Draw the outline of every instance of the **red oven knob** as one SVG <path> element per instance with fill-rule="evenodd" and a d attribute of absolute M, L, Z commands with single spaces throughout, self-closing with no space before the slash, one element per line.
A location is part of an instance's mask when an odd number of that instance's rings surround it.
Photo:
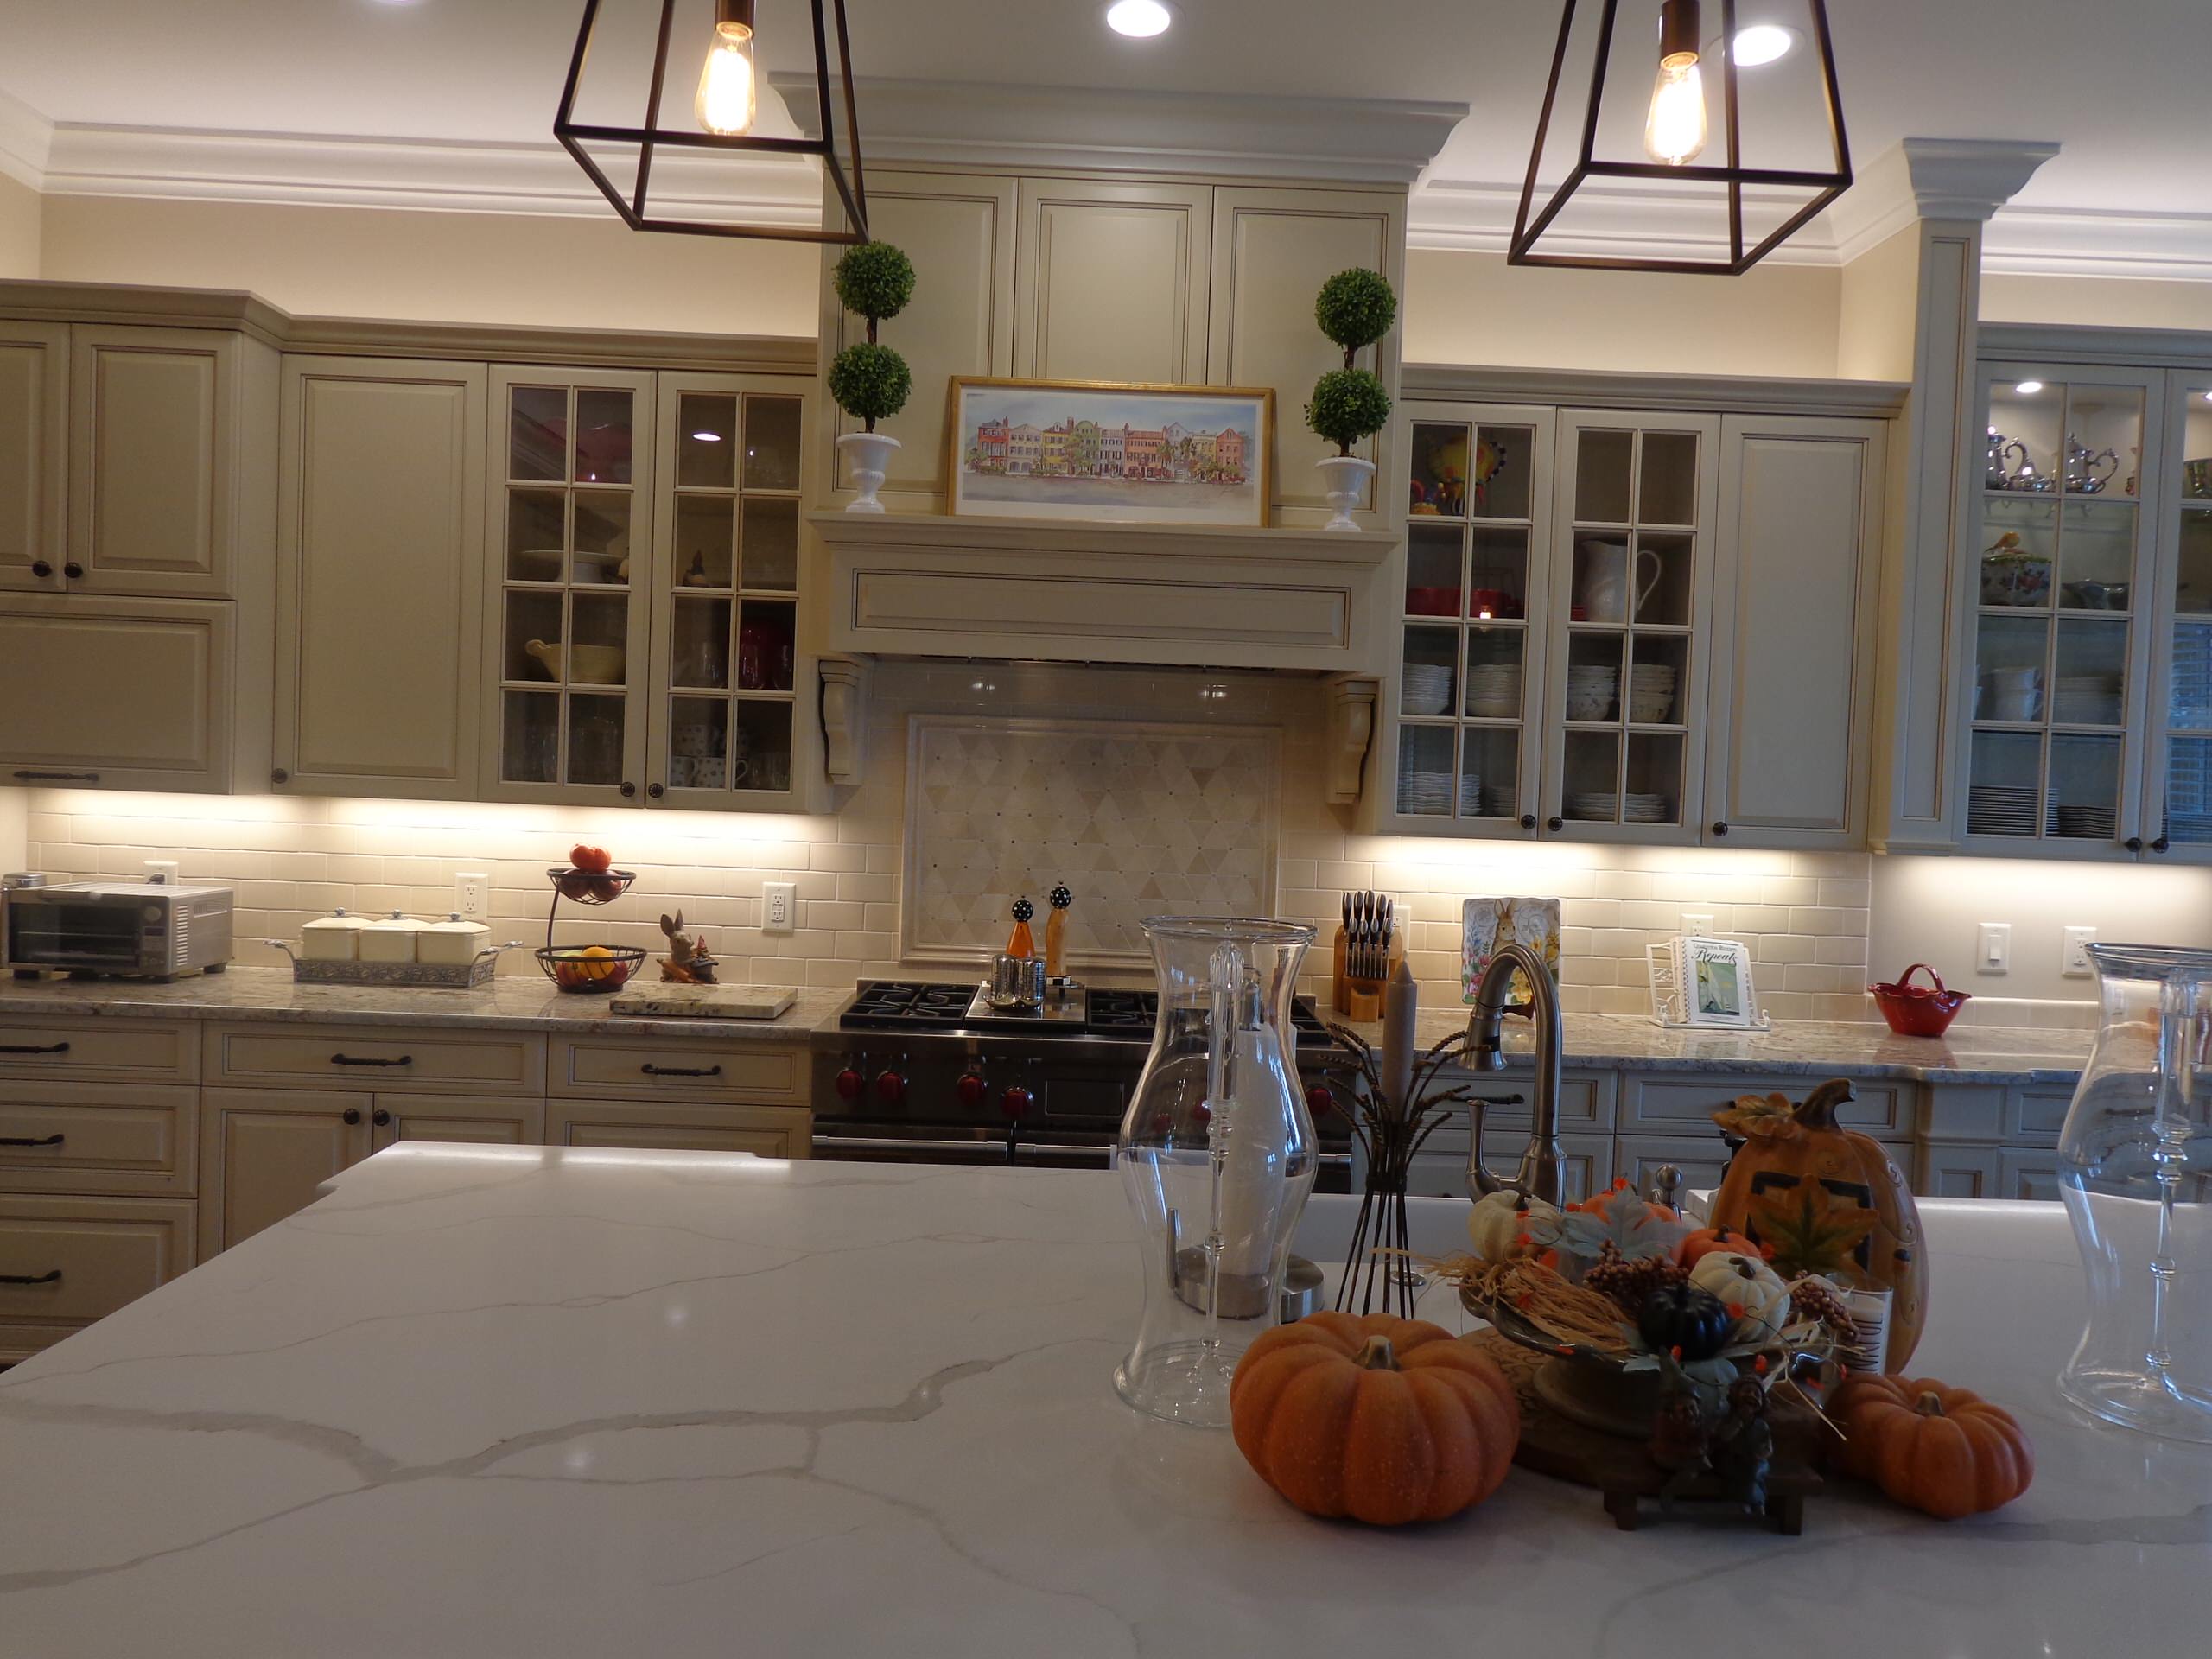
<path fill-rule="evenodd" d="M 982 1105 L 987 1093 L 987 1084 L 984 1078 L 974 1072 L 969 1072 L 959 1077 L 956 1084 L 957 1097 L 962 1105 L 972 1109 Z"/>
<path fill-rule="evenodd" d="M 1028 1116 L 1033 1105 L 1033 1096 L 1029 1089 L 1020 1086 L 1007 1088 L 1001 1097 L 1001 1109 L 1007 1118 L 1019 1121 Z"/>
<path fill-rule="evenodd" d="M 865 1078 L 857 1069 L 848 1067 L 838 1073 L 835 1080 L 836 1090 L 840 1098 L 849 1103 L 857 1102 L 865 1090 Z"/>
<path fill-rule="evenodd" d="M 1306 1090 L 1306 1100 L 1310 1114 L 1317 1120 L 1336 1111 L 1335 1097 L 1325 1084 L 1314 1084 Z"/>
<path fill-rule="evenodd" d="M 903 1102 L 906 1090 L 906 1079 L 896 1071 L 887 1069 L 878 1075 L 874 1085 L 876 1096 L 880 1103 L 887 1105 L 896 1105 Z"/>

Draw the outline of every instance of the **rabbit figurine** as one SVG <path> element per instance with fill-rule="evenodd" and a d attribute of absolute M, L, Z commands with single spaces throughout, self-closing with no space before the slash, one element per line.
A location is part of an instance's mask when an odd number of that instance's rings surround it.
<path fill-rule="evenodd" d="M 670 955 L 659 960 L 664 982 L 715 984 L 715 960 L 699 938 L 685 930 L 683 915 L 680 910 L 672 916 L 664 913 L 659 919 L 659 928 L 670 941 Z"/>

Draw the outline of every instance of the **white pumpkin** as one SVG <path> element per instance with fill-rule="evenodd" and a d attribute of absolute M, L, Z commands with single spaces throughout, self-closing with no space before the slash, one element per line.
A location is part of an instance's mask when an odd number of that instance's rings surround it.
<path fill-rule="evenodd" d="M 1486 1194 L 1475 1203 L 1469 1220 L 1469 1233 L 1474 1254 L 1485 1261 L 1503 1261 L 1528 1253 L 1529 1247 L 1520 1242 L 1529 1231 L 1531 1222 L 1556 1222 L 1559 1213 L 1555 1207 L 1542 1199 L 1524 1199 L 1510 1191 Z"/>
<path fill-rule="evenodd" d="M 1738 1341 L 1749 1341 L 1775 1336 L 1787 1322 L 1790 1300 L 1787 1286 L 1771 1267 L 1757 1256 L 1711 1251 L 1694 1263 L 1689 1274 L 1691 1286 L 1708 1292 L 1726 1305 L 1741 1309 L 1736 1332 Z"/>

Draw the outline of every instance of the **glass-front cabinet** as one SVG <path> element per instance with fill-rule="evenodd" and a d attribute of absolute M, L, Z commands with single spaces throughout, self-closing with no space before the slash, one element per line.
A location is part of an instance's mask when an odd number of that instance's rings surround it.
<path fill-rule="evenodd" d="M 2156 613 L 2158 677 L 2152 688 L 2149 725 L 2156 736 L 2146 786 L 2145 832 L 2151 851 L 2164 857 L 2212 862 L 2212 367 L 2168 374 L 2166 436 L 2153 486 L 2152 509 L 2172 526 L 2160 552 L 2158 609 Z"/>
<path fill-rule="evenodd" d="M 489 781 L 503 799 L 789 808 L 797 803 L 798 505 L 804 397 L 789 379 L 728 375 L 497 368 L 493 373 L 495 444 L 502 467 L 489 509 L 494 561 L 488 647 L 499 676 L 486 713 Z"/>

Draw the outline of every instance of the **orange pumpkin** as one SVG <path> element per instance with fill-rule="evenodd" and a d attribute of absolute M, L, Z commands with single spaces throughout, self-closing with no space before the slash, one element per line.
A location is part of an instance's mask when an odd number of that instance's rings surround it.
<path fill-rule="evenodd" d="M 1639 1207 L 1652 1217 L 1673 1223 L 1677 1221 L 1676 1212 L 1664 1205 L 1645 1199 L 1634 1191 L 1626 1177 L 1617 1178 L 1609 1188 L 1579 1203 L 1567 1205 L 1568 1210 L 1611 1217 L 1616 1205 L 1627 1205 L 1631 1211 Z"/>
<path fill-rule="evenodd" d="M 1917 1344 L 1927 1315 L 1929 1274 L 1919 1219 L 1907 1179 L 1878 1141 L 1837 1123 L 1836 1108 L 1856 1098 L 1850 1083 L 1838 1078 L 1818 1086 L 1789 1115 L 1718 1113 L 1746 1135 L 1711 1205 L 1710 1224 L 1737 1229 L 1749 1236 L 1786 1281 L 1811 1272 L 1892 1292 L 1885 1370 L 1902 1371 Z"/>
<path fill-rule="evenodd" d="M 1687 1270 L 1705 1255 L 1717 1252 L 1757 1257 L 1759 1249 L 1743 1235 L 1726 1226 L 1703 1228 L 1690 1233 L 1676 1249 L 1675 1258 L 1677 1264 Z"/>
<path fill-rule="evenodd" d="M 1241 1359 L 1230 1384 L 1231 1425 L 1236 1443 L 1260 1478 L 1295 1506 L 1313 1515 L 1389 1525 L 1449 1517 L 1491 1496 L 1504 1478 L 1517 1443 L 1521 1415 L 1511 1386 L 1494 1361 L 1434 1324 L 1382 1314 L 1358 1316 L 1325 1311 L 1262 1334 Z"/>
<path fill-rule="evenodd" d="M 1952 1519 L 1998 1509 L 2027 1490 L 2034 1471 L 2032 1446 L 2023 1428 L 2009 1413 L 1964 1389 L 1952 1388 L 1938 1381 L 1861 1375 L 1847 1378 L 1829 1400 L 1827 1412 L 1847 1438 L 1840 1456 L 1844 1471 L 1875 1482 L 1891 1499 L 1941 1518 Z"/>

